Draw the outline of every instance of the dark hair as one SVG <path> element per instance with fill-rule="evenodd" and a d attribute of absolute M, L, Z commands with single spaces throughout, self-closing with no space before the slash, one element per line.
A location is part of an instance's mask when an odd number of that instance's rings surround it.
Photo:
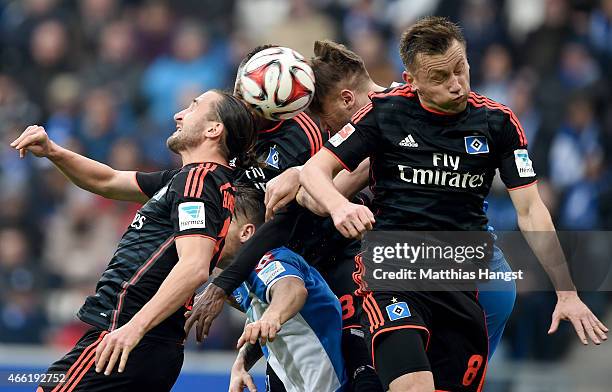
<path fill-rule="evenodd" d="M 460 27 L 446 18 L 435 16 L 430 16 L 421 19 L 411 26 L 402 34 L 399 46 L 399 50 L 402 61 L 406 69 L 410 70 L 414 70 L 417 55 L 421 53 L 429 55 L 443 54 L 448 50 L 455 40 L 465 46 L 466 42 Z"/>
<path fill-rule="evenodd" d="M 256 140 L 256 131 L 254 119 L 250 111 L 243 101 L 229 93 L 219 90 L 213 90 L 222 97 L 215 104 L 215 111 L 219 121 L 224 125 L 225 129 L 224 145 L 229 160 L 236 159 L 235 164 L 236 167 L 248 167 L 256 163 L 254 148 Z"/>
<path fill-rule="evenodd" d="M 354 88 L 358 87 L 363 81 L 370 78 L 362 58 L 358 55 L 341 44 L 328 40 L 315 41 L 314 46 L 314 52 L 315 56 L 311 59 L 311 64 L 315 77 L 315 94 L 311 103 L 309 109 L 315 113 L 321 113 L 324 98 L 342 82 L 346 83 L 347 87 Z"/>
<path fill-rule="evenodd" d="M 236 185 L 234 217 L 238 218 L 242 217 L 246 219 L 248 223 L 252 223 L 257 227 L 265 222 L 265 206 L 262 192 L 248 185 Z"/>

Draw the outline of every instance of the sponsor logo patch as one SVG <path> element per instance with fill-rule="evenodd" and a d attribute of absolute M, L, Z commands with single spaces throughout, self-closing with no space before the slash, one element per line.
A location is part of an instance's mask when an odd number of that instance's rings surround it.
<path fill-rule="evenodd" d="M 267 285 L 273 280 L 277 277 L 283 272 L 285 272 L 285 269 L 279 261 L 274 261 L 269 264 L 264 268 L 257 274 L 258 278 L 266 285 Z"/>
<path fill-rule="evenodd" d="M 489 149 L 486 137 L 484 136 L 467 136 L 464 138 L 466 151 L 469 154 L 480 154 L 489 153 Z"/>
<path fill-rule="evenodd" d="M 185 202 L 178 205 L 178 209 L 179 229 L 181 231 L 189 229 L 198 228 L 205 228 L 205 217 L 204 202 Z"/>
<path fill-rule="evenodd" d="M 534 177 L 535 173 L 532 164 L 532 162 L 529 157 L 527 149 L 519 149 L 514 151 L 515 158 L 515 162 L 519 176 L 522 177 Z"/>
<path fill-rule="evenodd" d="M 351 134 L 355 131 L 355 129 L 350 123 L 348 124 L 347 124 L 337 133 L 330 139 L 329 140 L 331 144 L 335 147 L 337 147 L 343 143 L 344 141 L 348 139 Z"/>

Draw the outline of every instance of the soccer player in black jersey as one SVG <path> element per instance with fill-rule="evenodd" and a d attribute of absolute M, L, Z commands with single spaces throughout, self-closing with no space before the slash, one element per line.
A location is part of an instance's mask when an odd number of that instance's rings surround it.
<path fill-rule="evenodd" d="M 401 40 L 400 51 L 406 70 L 403 75 L 408 84 L 372 95 L 372 101 L 356 113 L 350 122 L 326 144 L 325 148 L 305 165 L 300 178 L 302 185 L 333 219 L 337 229 L 347 237 L 359 237 L 367 230 L 429 230 L 486 231 L 486 216 L 482 207 L 497 168 L 507 186 L 516 209 L 521 230 L 555 232 L 549 213 L 537 194 L 536 178 L 527 151 L 527 141 L 518 120 L 508 108 L 469 90 L 469 67 L 465 53 L 465 41 L 458 27 L 442 18 L 432 17 L 419 21 L 404 33 Z M 370 292 L 364 286 L 364 309 L 368 313 L 370 343 L 376 368 L 384 384 L 392 391 L 432 391 L 436 389 L 459 391 L 481 391 L 486 370 L 487 346 L 483 315 L 473 292 Z M 555 331 L 560 319 L 570 319 L 583 343 L 587 343 L 586 333 L 596 344 L 606 339 L 606 328 L 579 299 L 575 290 L 571 290 L 571 279 L 557 240 L 546 244 L 532 242 L 533 251 L 546 269 L 557 290 L 558 300 L 550 333 Z M 373 203 L 374 214 L 366 207 L 351 203 L 334 188 L 332 177 L 343 168 L 353 170 L 368 156 L 371 163 L 370 185 L 375 195 Z M 410 310 L 401 317 L 393 317 L 382 310 L 399 300 Z"/>
<path fill-rule="evenodd" d="M 152 173 L 116 170 L 63 148 L 51 141 L 41 126 L 30 126 L 11 145 L 24 156 L 27 150 L 40 157 L 46 157 L 73 182 L 82 188 L 109 198 L 145 203 L 123 236 L 106 270 L 97 284 L 95 295 L 88 297 L 78 313 L 79 318 L 92 326 L 69 353 L 50 367 L 48 371 L 65 373 L 65 381 L 55 386 L 41 385 L 38 391 L 135 391 L 140 390 L 169 391 L 176 380 L 183 363 L 184 313 L 191 304 L 194 291 L 207 280 L 218 259 L 229 227 L 234 205 L 233 169 L 227 164 L 234 157 L 237 165 L 250 165 L 255 137 L 254 121 L 245 104 L 234 96 L 215 90 L 205 93 L 194 99 L 190 106 L 175 115 L 176 130 L 168 139 L 167 146 L 182 157 L 183 168 Z M 116 365 L 119 372 L 112 372 Z"/>

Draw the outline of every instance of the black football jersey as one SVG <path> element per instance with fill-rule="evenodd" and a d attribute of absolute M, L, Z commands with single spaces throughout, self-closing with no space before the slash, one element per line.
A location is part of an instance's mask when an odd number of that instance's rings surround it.
<path fill-rule="evenodd" d="M 265 184 L 288 168 L 302 165 L 313 155 L 320 150 L 329 137 L 328 133 L 321 131 L 316 121 L 303 112 L 290 119 L 278 122 L 272 129 L 258 131 L 255 149 L 256 155 L 261 163 L 262 167 L 252 167 L 238 174 L 237 182 L 251 184 L 261 191 L 265 191 Z"/>
<path fill-rule="evenodd" d="M 179 169 L 150 173 L 136 173 L 137 182 L 143 193 L 150 198 L 137 213 L 121 240 L 107 268 L 98 282 L 95 295 L 89 296 L 77 314 L 82 321 L 97 327 L 111 331 L 125 324 L 152 298 L 178 260 L 175 239 L 182 236 L 200 236 L 209 238 L 216 243 L 215 252 L 210 265 L 210 273 L 216 264 L 230 224 L 234 206 L 233 169 L 214 163 L 193 163 Z M 183 341 L 184 313 L 191 304 L 191 299 L 185 305 L 150 331 L 148 335 L 175 341 Z"/>
<path fill-rule="evenodd" d="M 512 189 L 528 186 L 537 181 L 528 152 L 525 134 L 517 118 L 510 109 L 474 92 L 470 93 L 466 110 L 456 115 L 434 113 L 424 108 L 410 85 L 402 85 L 371 96 L 371 102 L 356 113 L 348 124 L 324 145 L 349 170 L 355 169 L 363 159 L 370 157 L 370 187 L 374 195 L 372 206 L 376 219 L 375 230 L 487 230 L 487 218 L 483 208 L 484 199 L 488 194 L 497 169 L 507 188 Z"/>

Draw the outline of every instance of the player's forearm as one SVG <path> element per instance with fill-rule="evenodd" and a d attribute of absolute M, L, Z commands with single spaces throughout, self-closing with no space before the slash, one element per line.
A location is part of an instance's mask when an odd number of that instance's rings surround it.
<path fill-rule="evenodd" d="M 190 297 L 195 291 L 199 287 L 207 281 L 208 277 L 208 266 L 203 264 L 200 260 L 180 260 L 170 272 L 156 293 L 130 321 L 139 328 L 143 335 L 156 326 L 179 309 Z"/>
<path fill-rule="evenodd" d="M 249 371 L 257 362 L 263 356 L 263 352 L 259 344 L 254 344 L 246 343 L 239 351 L 238 355 L 235 362 L 243 366 L 246 371 Z"/>
<path fill-rule="evenodd" d="M 273 315 L 283 324 L 297 314 L 303 307 L 308 295 L 307 291 L 303 284 L 295 282 L 290 278 L 286 278 L 277 282 L 272 288 L 271 296 L 272 296 L 270 304 L 264 313 L 264 315 L 268 312 L 268 316 Z"/>
<path fill-rule="evenodd" d="M 107 165 L 76 153 L 60 146 L 50 141 L 50 150 L 48 158 L 69 180 L 82 189 L 113 199 L 133 201 L 143 201 L 144 195 L 137 191 L 134 172 L 123 172 L 115 170 Z M 123 187 L 118 184 L 121 180 L 126 184 L 134 180 L 133 186 Z"/>
<path fill-rule="evenodd" d="M 576 291 L 571 276 L 550 215 L 545 205 L 539 200 L 531 204 L 527 210 L 518 213 L 518 225 L 532 250 L 554 285 L 558 295 L 563 295 L 563 292 L 572 291 Z"/>
<path fill-rule="evenodd" d="M 369 159 L 365 159 L 354 172 L 348 172 L 346 169 L 341 171 L 334 177 L 333 182 L 335 188 L 345 197 L 350 199 L 368 184 Z M 329 214 L 322 205 L 315 200 L 306 189 L 302 187 L 297 194 L 296 199 L 299 204 L 318 215 L 325 216 Z"/>
<path fill-rule="evenodd" d="M 338 206 L 348 201 L 336 188 L 333 181 L 334 174 L 333 170 L 325 169 L 316 163 L 316 156 L 306 163 L 300 174 L 300 182 L 302 186 L 310 195 L 318 205 L 320 205 L 325 213 L 329 214 Z"/>

